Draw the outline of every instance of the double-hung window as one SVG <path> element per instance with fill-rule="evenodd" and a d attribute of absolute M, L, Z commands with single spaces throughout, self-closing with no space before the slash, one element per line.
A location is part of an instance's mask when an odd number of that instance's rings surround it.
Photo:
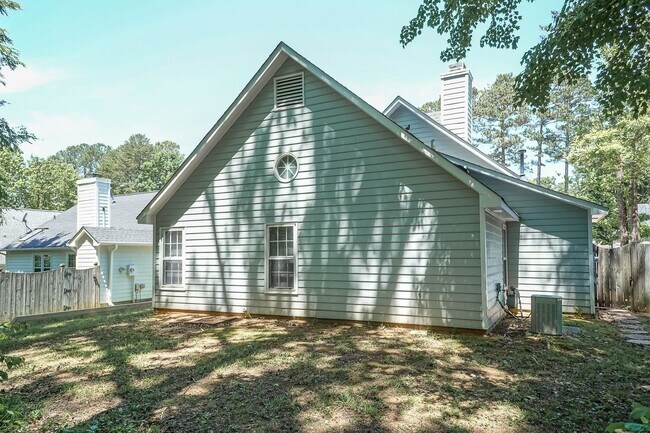
<path fill-rule="evenodd" d="M 267 226 L 267 243 L 266 247 L 267 255 L 267 262 L 266 266 L 267 274 L 266 278 L 267 290 L 272 291 L 292 291 L 296 289 L 297 285 L 297 226 L 294 224 L 273 224 Z"/>
<path fill-rule="evenodd" d="M 40 272 L 47 271 L 51 270 L 51 258 L 49 254 L 35 254 L 34 259 L 33 268 L 34 272 Z"/>
<path fill-rule="evenodd" d="M 163 231 L 162 248 L 162 264 L 161 262 L 162 269 L 161 274 L 162 282 L 162 286 L 171 287 L 183 287 L 183 249 L 183 229 L 167 229 Z"/>
<path fill-rule="evenodd" d="M 67 256 L 67 267 L 70 268 L 76 268 L 76 254 L 74 253 L 69 253 Z"/>

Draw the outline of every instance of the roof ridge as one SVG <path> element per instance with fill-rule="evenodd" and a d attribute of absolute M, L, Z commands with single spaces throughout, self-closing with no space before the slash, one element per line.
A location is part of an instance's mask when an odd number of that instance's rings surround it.
<path fill-rule="evenodd" d="M 156 193 L 159 191 L 157 190 L 152 190 L 150 191 L 138 192 L 128 193 L 124 194 L 114 195 L 114 197 L 121 197 L 138 195 Z"/>

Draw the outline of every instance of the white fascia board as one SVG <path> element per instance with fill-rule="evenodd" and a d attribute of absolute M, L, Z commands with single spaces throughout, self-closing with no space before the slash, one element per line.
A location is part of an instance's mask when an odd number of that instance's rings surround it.
<path fill-rule="evenodd" d="M 413 105 L 400 96 L 397 96 L 382 113 L 390 117 L 398 108 L 403 107 L 407 109 L 433 128 L 443 134 L 466 150 L 472 153 L 491 167 L 503 174 L 510 176 L 517 177 L 515 173 L 508 168 L 500 164 L 493 160 L 479 149 L 462 139 L 435 120 L 418 109 Z"/>
<path fill-rule="evenodd" d="M 608 214 L 608 210 L 600 205 L 559 192 L 518 179 L 515 179 L 470 163 L 452 157 L 448 157 L 465 166 L 470 170 L 517 186 L 522 188 L 572 205 L 581 208 L 589 210 L 591 215 L 592 222 L 596 222 L 603 218 Z"/>
<path fill-rule="evenodd" d="M 101 245 L 88 231 L 83 225 L 75 234 L 66 244 L 66 246 L 74 248 L 79 248 L 79 241 L 85 236 L 89 238 L 93 246 Z"/>

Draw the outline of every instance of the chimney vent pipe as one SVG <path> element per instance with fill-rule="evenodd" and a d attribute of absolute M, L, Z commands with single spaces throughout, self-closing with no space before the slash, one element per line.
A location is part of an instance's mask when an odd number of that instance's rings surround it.
<path fill-rule="evenodd" d="M 519 175 L 522 179 L 525 175 L 525 156 L 526 150 L 521 148 L 518 152 L 519 156 L 519 163 L 520 173 Z"/>

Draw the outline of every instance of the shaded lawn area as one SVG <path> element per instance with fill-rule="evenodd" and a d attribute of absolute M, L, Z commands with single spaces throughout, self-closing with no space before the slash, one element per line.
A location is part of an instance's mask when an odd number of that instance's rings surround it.
<path fill-rule="evenodd" d="M 632 402 L 648 400 L 648 391 L 642 387 L 650 384 L 649 352 L 621 341 L 613 326 L 593 319 L 569 319 L 566 324 L 581 326 L 582 334 L 572 337 L 527 336 L 519 332 L 487 336 L 449 335 L 372 325 L 341 325 L 278 320 L 234 319 L 220 323 L 188 323 L 188 316 L 159 315 L 143 311 L 32 326 L 10 341 L 0 342 L 0 350 L 26 357 L 26 365 L 12 371 L 10 381 L 0 384 L 0 398 L 14 409 L 25 424 L 0 427 L 6 431 L 99 432 L 235 432 L 247 431 L 363 432 L 601 432 L 610 420 L 626 420 Z M 216 322 L 215 317 L 205 316 L 205 322 Z"/>

